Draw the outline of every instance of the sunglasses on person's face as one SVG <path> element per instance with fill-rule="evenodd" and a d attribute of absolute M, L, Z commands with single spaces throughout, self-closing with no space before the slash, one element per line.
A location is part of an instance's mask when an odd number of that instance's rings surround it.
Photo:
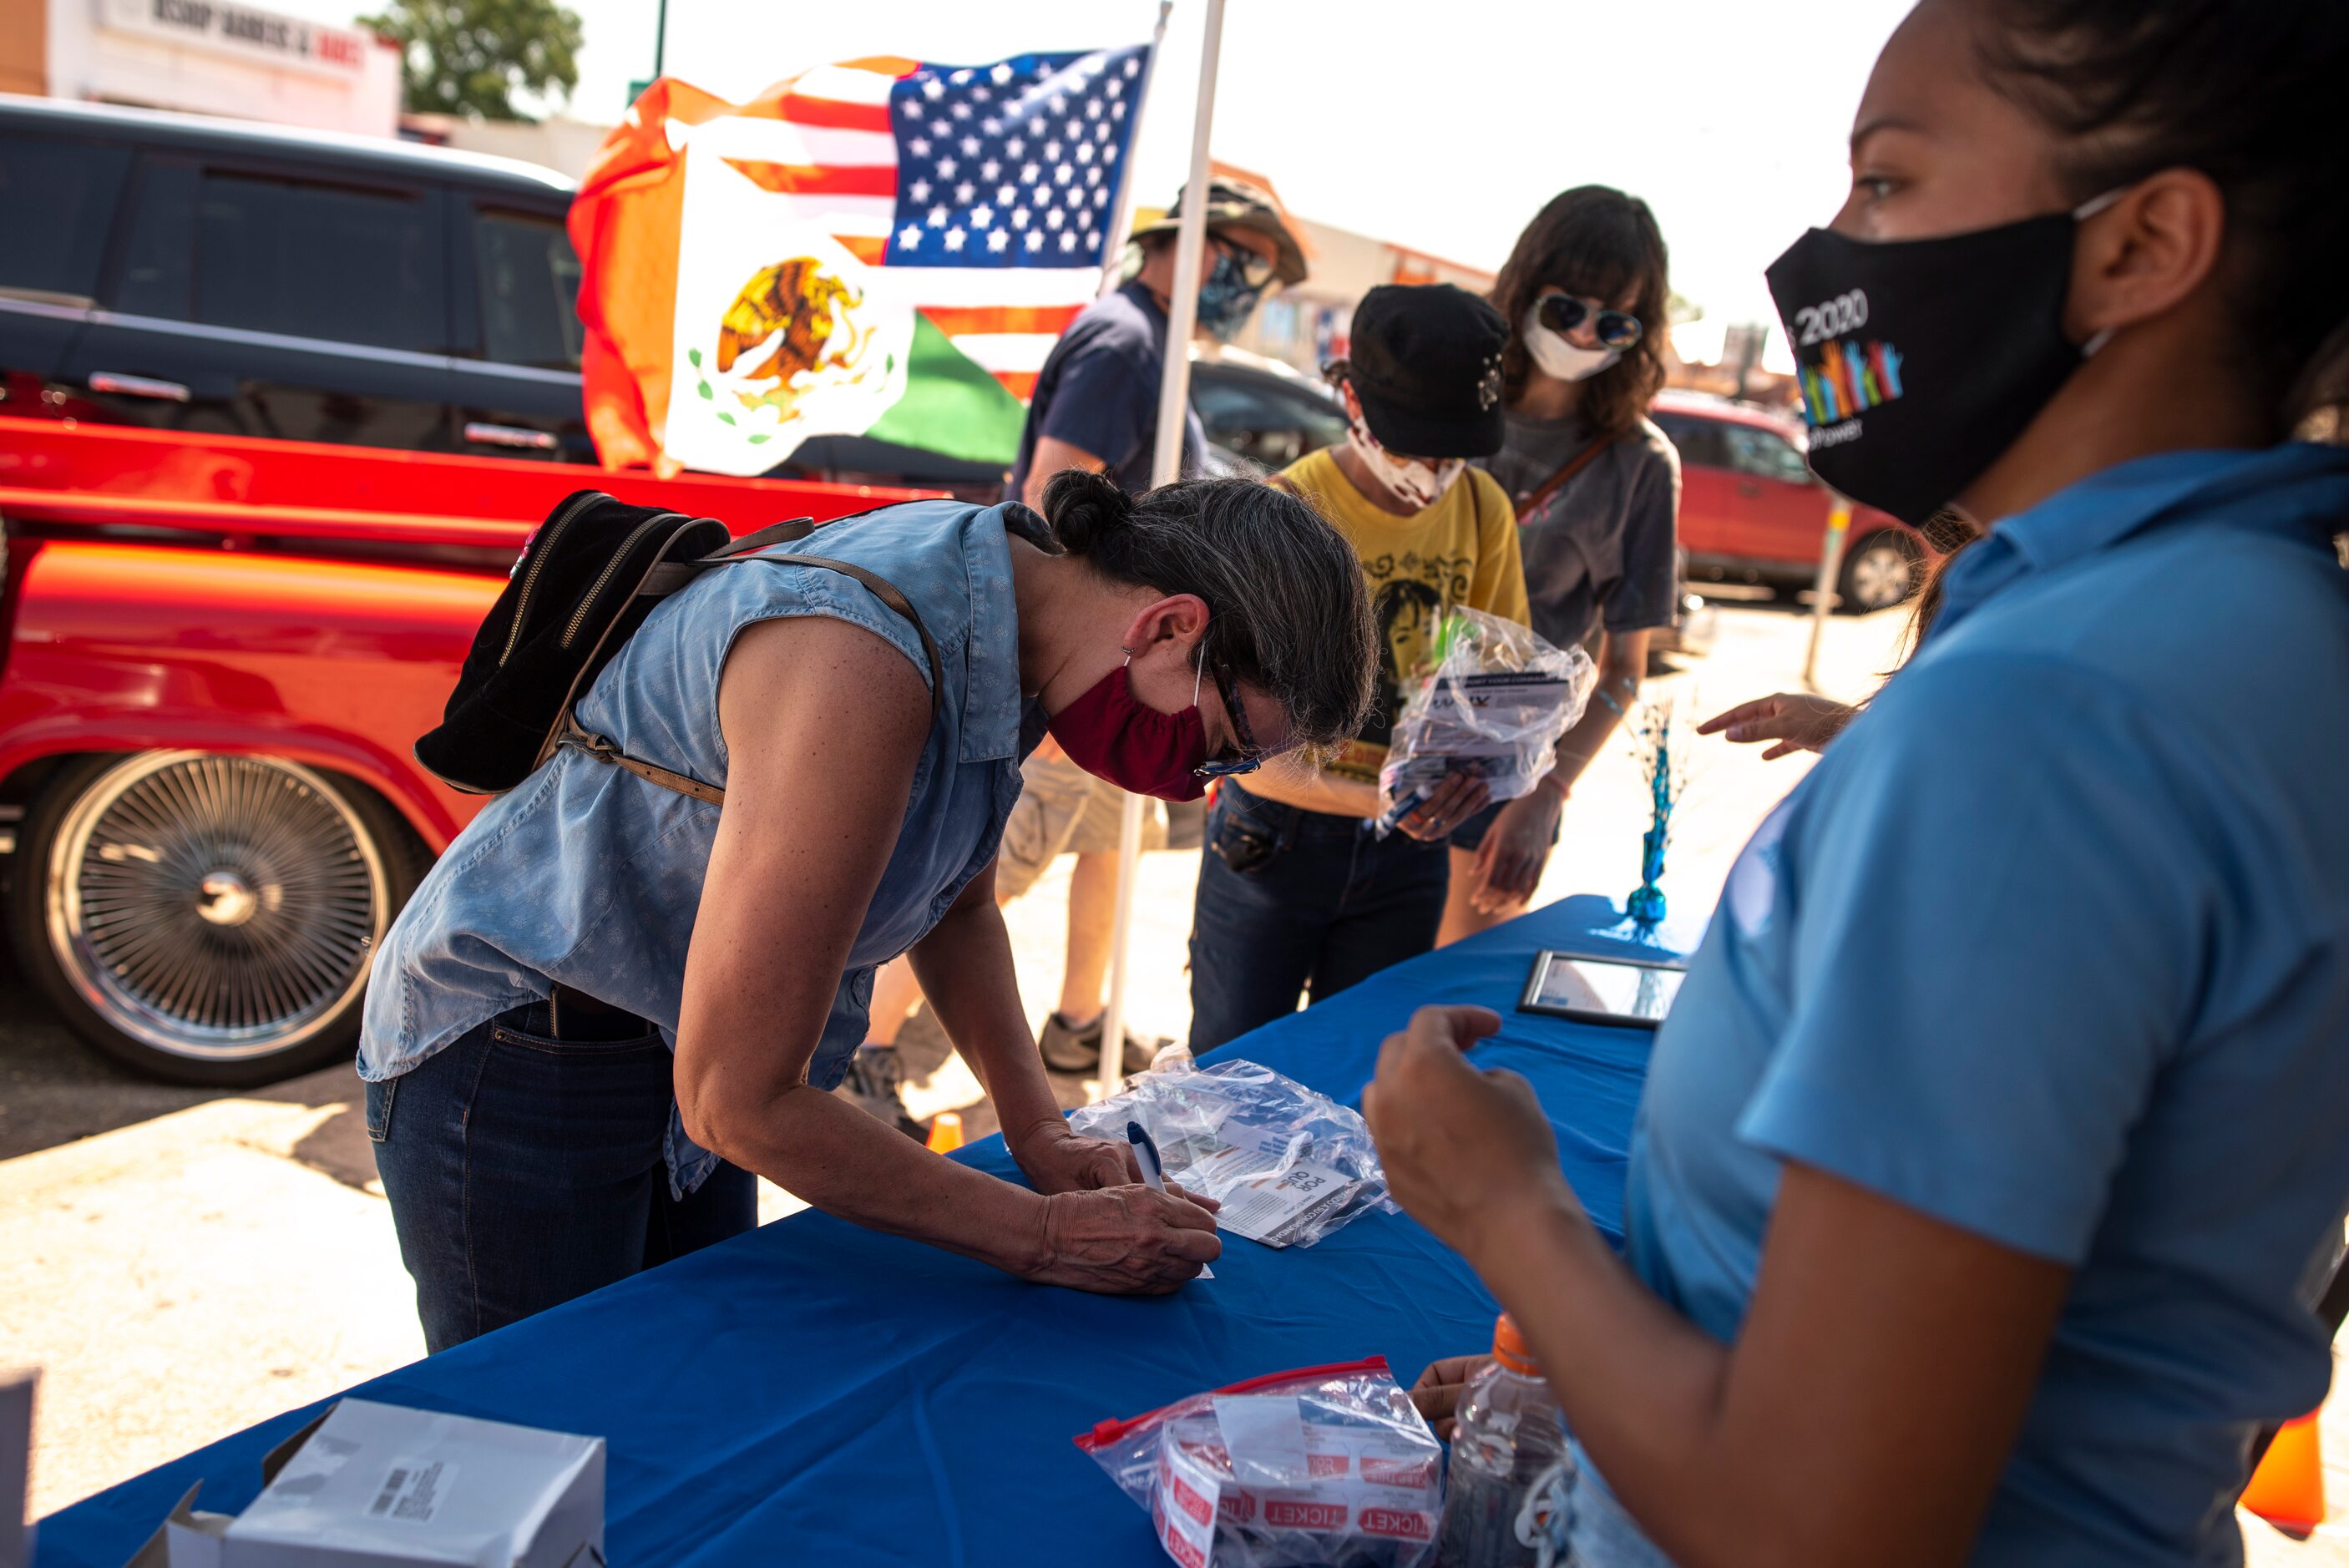
<path fill-rule="evenodd" d="M 1260 768 L 1264 755 L 1254 740 L 1235 678 L 1226 665 L 1218 661 L 1211 666 L 1218 691 L 1229 718 L 1238 750 L 1237 757 L 1217 757 L 1196 765 L 1194 776 L 1206 779 L 1252 772 Z"/>
<path fill-rule="evenodd" d="M 1543 296 L 1537 304 L 1537 317 L 1541 325 L 1560 335 L 1568 335 L 1589 322 L 1599 345 L 1621 351 L 1636 345 L 1644 334 L 1641 322 L 1632 315 L 1603 306 L 1597 302 L 1561 293 Z"/>
<path fill-rule="evenodd" d="M 1243 282 L 1249 289 L 1261 290 L 1269 286 L 1274 277 L 1276 263 L 1259 253 L 1217 234 L 1210 239 L 1218 253 L 1231 258 L 1240 271 Z"/>

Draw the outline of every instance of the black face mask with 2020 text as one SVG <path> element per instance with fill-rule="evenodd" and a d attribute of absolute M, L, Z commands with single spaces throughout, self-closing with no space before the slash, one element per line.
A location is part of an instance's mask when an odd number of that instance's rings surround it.
<path fill-rule="evenodd" d="M 1947 505 L 2013 443 L 2085 358 L 2063 330 L 2077 222 L 2105 204 L 2102 199 L 2079 210 L 1930 240 L 1867 242 L 1816 228 L 1806 232 L 1767 270 L 1766 277 L 1795 355 L 1811 436 L 1809 460 L 1818 477 L 1836 490 L 1915 525 Z"/>

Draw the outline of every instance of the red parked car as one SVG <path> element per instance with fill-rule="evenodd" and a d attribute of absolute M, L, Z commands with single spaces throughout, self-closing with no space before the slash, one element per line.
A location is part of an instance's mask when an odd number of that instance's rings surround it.
<path fill-rule="evenodd" d="M 1667 390 L 1657 397 L 1650 417 L 1678 447 L 1683 469 L 1679 537 L 1692 579 L 1807 586 L 1815 583 L 1833 496 L 1807 468 L 1800 421 L 1704 395 Z M 1879 510 L 1855 504 L 1837 588 L 1843 608 L 1861 614 L 1899 604 L 1919 587 L 1930 550 L 1919 531 Z"/>
<path fill-rule="evenodd" d="M 740 533 L 797 515 L 830 520 L 918 492 L 793 481 L 653 477 L 548 463 L 0 418 L 0 520 L 5 520 L 5 589 L 0 589 L 0 820 L 16 819 L 7 915 L 19 967 L 88 1042 L 150 1075 L 204 1086 L 257 1085 L 349 1056 L 372 948 L 429 863 L 484 801 L 450 789 L 414 761 L 411 742 L 438 720 L 470 642 L 528 533 L 564 494 L 585 487 L 722 521 Z"/>

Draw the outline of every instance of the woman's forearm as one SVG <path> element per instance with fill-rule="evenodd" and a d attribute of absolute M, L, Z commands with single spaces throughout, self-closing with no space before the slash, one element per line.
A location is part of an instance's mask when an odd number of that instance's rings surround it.
<path fill-rule="evenodd" d="M 1716 1439 L 1731 1352 L 1659 1299 L 1634 1275 L 1578 1210 L 1548 1205 L 1504 1228 L 1470 1260 L 1526 1335 L 1574 1433 L 1619 1498 L 1642 1521 L 1671 1520 L 1669 1545 L 1685 1568 L 1703 1568 L 1754 1547 L 1736 1475 L 1725 1467 Z M 1728 1547 L 1729 1557 L 1709 1554 L 1714 1543 Z"/>
<path fill-rule="evenodd" d="M 1595 686 L 1581 718 L 1557 741 L 1553 776 L 1560 791 L 1569 789 L 1608 743 L 1636 698 L 1645 668 L 1647 633 L 1609 634 Z"/>
<path fill-rule="evenodd" d="M 1025 1275 L 1049 1260 L 1042 1197 L 962 1163 L 941 1159 L 854 1104 L 802 1082 L 761 1100 L 742 1104 L 712 1125 L 689 1130 L 716 1154 L 764 1176 L 819 1210 L 868 1228 L 923 1241 Z"/>

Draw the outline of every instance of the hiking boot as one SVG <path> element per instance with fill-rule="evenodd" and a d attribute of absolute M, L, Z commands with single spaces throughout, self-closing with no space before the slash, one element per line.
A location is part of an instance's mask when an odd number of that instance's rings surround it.
<path fill-rule="evenodd" d="M 895 1047 L 864 1046 L 854 1053 L 851 1063 L 836 1092 L 870 1114 L 916 1140 L 926 1140 L 926 1128 L 912 1118 L 902 1099 L 903 1071 Z"/>
<path fill-rule="evenodd" d="M 1072 1028 L 1058 1011 L 1049 1016 L 1039 1039 L 1040 1050 L 1048 1068 L 1058 1071 L 1083 1073 L 1099 1069 L 1104 1017 L 1098 1016 L 1083 1028 Z M 1146 1043 L 1129 1031 L 1124 1033 L 1123 1071 L 1129 1074 L 1145 1071 L 1159 1051 L 1173 1042 L 1164 1037 Z"/>

